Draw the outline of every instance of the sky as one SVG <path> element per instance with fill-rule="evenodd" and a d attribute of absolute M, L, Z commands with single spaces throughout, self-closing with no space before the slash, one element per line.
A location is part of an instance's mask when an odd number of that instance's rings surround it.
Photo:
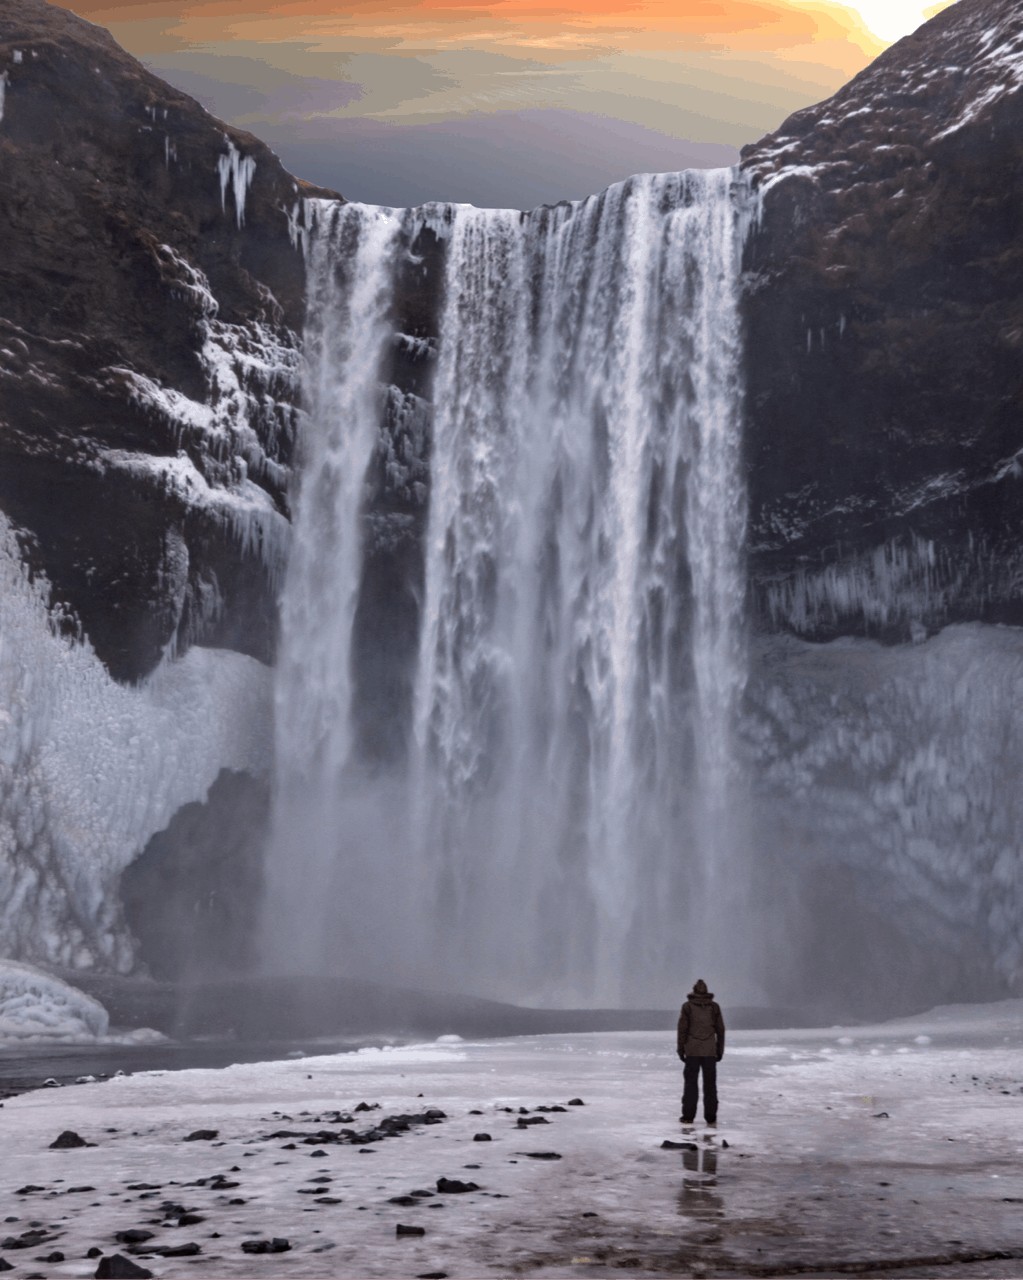
<path fill-rule="evenodd" d="M 106 26 L 121 44 L 175 86 L 193 95 L 219 117 L 264 139 L 296 175 L 341 191 L 347 198 L 401 207 L 434 199 L 519 208 L 584 196 L 635 172 L 730 165 L 738 159 L 738 148 L 774 129 L 793 111 L 829 96 L 894 41 L 946 6 L 951 0 L 862 0 L 857 9 L 825 0 L 418 0 L 141 0 L 79 0 L 69 6 L 81 16 Z"/>

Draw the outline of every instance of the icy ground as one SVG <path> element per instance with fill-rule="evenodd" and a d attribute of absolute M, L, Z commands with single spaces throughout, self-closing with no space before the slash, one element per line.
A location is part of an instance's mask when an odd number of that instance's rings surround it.
<path fill-rule="evenodd" d="M 0 1251 L 18 1276 L 85 1277 L 96 1271 L 85 1251 L 132 1252 L 114 1233 L 137 1228 L 153 1234 L 135 1250 L 194 1242 L 202 1251 L 192 1257 L 134 1259 L 160 1277 L 478 1277 L 842 1275 L 1023 1277 L 1023 1000 L 951 1009 L 869 1028 L 732 1033 L 720 1072 L 720 1128 L 683 1131 L 677 1119 L 681 1071 L 669 1035 L 642 1032 L 545 1036 L 474 1043 L 448 1042 L 209 1070 L 151 1073 L 17 1096 L 3 1105 Z M 389 1115 L 430 1109 L 445 1111 L 446 1119 L 359 1147 L 268 1136 L 281 1129 L 299 1133 L 367 1128 Z M 260 1256 L 241 1251 L 242 1241 L 286 1237 L 290 1251 Z M 67 1128 L 97 1146 L 54 1150 L 48 1145 Z M 476 1182 L 477 1191 L 439 1194 L 438 1178 Z M 22 1250 L 5 1243 L 33 1230 L 47 1233 Z M 418 1190 L 435 1192 L 408 1206 L 390 1200 Z M 183 1141 L 197 1129 L 218 1130 L 217 1139 Z M 397 1224 L 425 1228 L 423 1236 L 396 1236 Z M 352 1125 L 327 1116 L 337 1108 L 353 1116 Z M 663 1150 L 665 1139 L 690 1146 Z M 354 1112 L 361 1101 L 381 1110 Z M 58 1250 L 66 1261 L 42 1262 Z"/>

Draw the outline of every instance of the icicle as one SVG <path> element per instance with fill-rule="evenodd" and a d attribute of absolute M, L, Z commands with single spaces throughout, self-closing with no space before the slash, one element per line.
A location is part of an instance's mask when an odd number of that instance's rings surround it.
<path fill-rule="evenodd" d="M 244 214 L 247 191 L 252 181 L 256 168 L 256 160 L 251 157 L 243 157 L 229 137 L 225 135 L 228 151 L 218 159 L 218 171 L 220 178 L 222 209 L 226 212 L 226 194 L 229 182 L 233 193 L 236 209 L 237 226 L 241 228 L 244 224 Z"/>

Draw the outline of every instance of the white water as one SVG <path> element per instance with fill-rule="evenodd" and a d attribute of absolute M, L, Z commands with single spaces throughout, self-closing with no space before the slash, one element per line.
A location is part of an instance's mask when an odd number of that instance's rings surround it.
<path fill-rule="evenodd" d="M 330 968 L 552 1003 L 657 1003 L 677 993 L 680 965 L 714 965 L 727 886 L 741 878 L 731 735 L 745 674 L 742 616 L 745 501 L 739 463 L 742 408 L 737 295 L 744 199 L 732 170 L 638 177 L 581 203 L 521 213 L 449 205 L 396 213 L 353 204 L 320 218 L 310 237 L 314 324 L 307 389 L 310 419 L 292 562 L 284 596 L 282 661 L 278 690 L 278 788 L 269 910 L 270 963 Z M 380 368 L 388 346 L 387 309 L 399 265 L 424 226 L 446 240 L 446 274 L 435 377 L 429 514 L 412 739 L 408 769 L 371 777 L 354 757 L 351 730 L 351 629 L 359 581 L 359 492 L 381 424 Z"/>

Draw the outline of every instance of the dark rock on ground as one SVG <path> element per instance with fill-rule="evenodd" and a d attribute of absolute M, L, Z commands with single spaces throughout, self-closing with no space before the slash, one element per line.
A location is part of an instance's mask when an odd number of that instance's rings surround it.
<path fill-rule="evenodd" d="M 183 1138 L 182 1141 L 208 1141 L 215 1140 L 218 1136 L 219 1131 L 215 1130 L 202 1129 L 194 1131 Z"/>
<path fill-rule="evenodd" d="M 138 1244 L 153 1238 L 154 1233 L 143 1229 L 129 1229 L 115 1233 L 115 1238 L 118 1242 L 126 1244 Z"/>
<path fill-rule="evenodd" d="M 478 1133 L 473 1136 L 473 1141 L 478 1142 L 488 1142 L 492 1140 L 490 1133 Z"/>
<path fill-rule="evenodd" d="M 101 1258 L 94 1276 L 96 1280 L 148 1280 L 153 1275 L 152 1271 L 138 1265 L 122 1255 L 116 1254 Z"/>
<path fill-rule="evenodd" d="M 440 1177 L 437 1181 L 437 1192 L 444 1194 L 452 1194 L 479 1191 L 478 1185 L 473 1182 L 464 1182 L 459 1180 Z"/>
<path fill-rule="evenodd" d="M 396 1224 L 395 1234 L 399 1237 L 404 1236 L 425 1236 L 426 1233 L 425 1228 L 421 1227 L 402 1224 Z"/>
<path fill-rule="evenodd" d="M 750 482 L 750 569 L 759 625 L 819 639 L 855 634 L 895 641 L 918 637 L 957 619 L 1023 623 L 1023 567 L 1017 534 L 1023 511 L 1023 180 L 1023 87 L 1016 70 L 1023 47 L 1023 10 L 1015 0 L 961 0 L 889 49 L 828 101 L 795 113 L 776 132 L 743 150 L 742 166 L 762 195 L 762 218 L 747 244 L 748 458 Z"/>
<path fill-rule="evenodd" d="M 541 1151 L 539 1152 L 523 1152 L 517 1153 L 530 1158 L 540 1160 L 559 1160 L 563 1158 L 561 1154 L 551 1151 Z"/>
<path fill-rule="evenodd" d="M 22 547 L 33 568 L 46 573 L 64 626 L 88 637 L 114 678 L 133 682 L 153 668 L 170 641 L 232 647 L 267 661 L 274 651 L 275 580 L 287 526 L 287 478 L 295 430 L 297 338 L 304 312 L 304 264 L 288 220 L 301 194 L 328 194 L 298 183 L 256 137 L 218 123 L 198 103 L 159 79 L 118 46 L 108 32 L 42 0 L 7 0 L 0 15 L 0 70 L 7 79 L 0 152 L 0 508 L 22 532 Z"/>
<path fill-rule="evenodd" d="M 243 1241 L 240 1247 L 244 1252 L 252 1254 L 266 1254 L 290 1251 L 291 1247 L 287 1238 L 273 1238 L 269 1239 Z"/>
<path fill-rule="evenodd" d="M 73 1131 L 65 1130 L 49 1145 L 50 1149 L 59 1149 L 84 1147 L 96 1144 L 90 1144 L 76 1133 Z"/>

